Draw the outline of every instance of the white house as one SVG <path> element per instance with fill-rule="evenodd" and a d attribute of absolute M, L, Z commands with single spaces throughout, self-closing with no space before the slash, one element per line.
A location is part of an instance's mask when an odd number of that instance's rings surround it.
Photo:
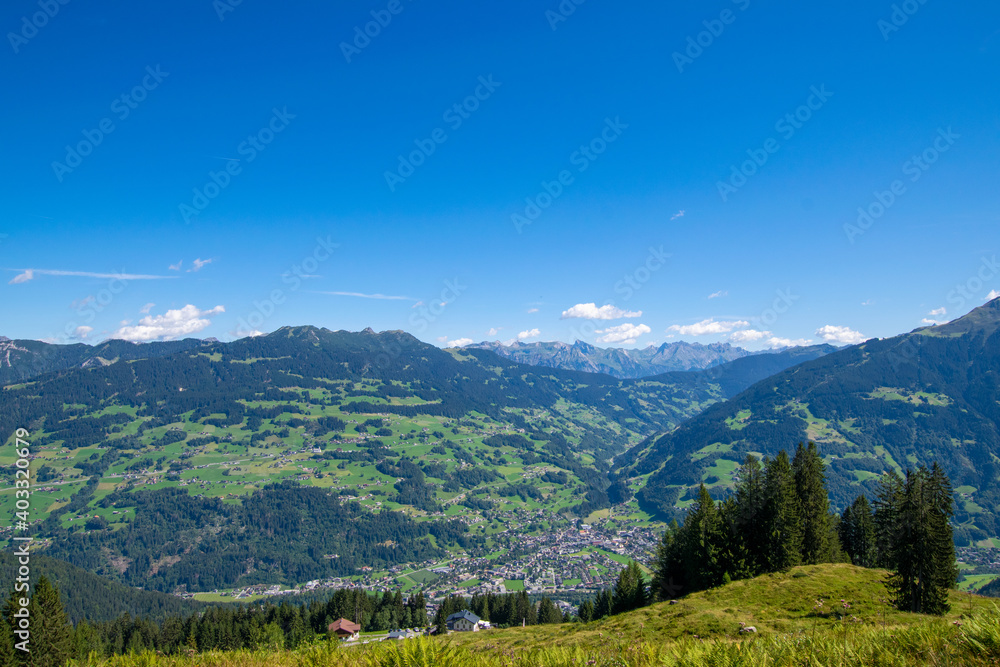
<path fill-rule="evenodd" d="M 449 616 L 446 620 L 448 628 L 458 632 L 474 632 L 479 631 L 479 626 L 480 618 L 468 610 L 455 613 Z"/>

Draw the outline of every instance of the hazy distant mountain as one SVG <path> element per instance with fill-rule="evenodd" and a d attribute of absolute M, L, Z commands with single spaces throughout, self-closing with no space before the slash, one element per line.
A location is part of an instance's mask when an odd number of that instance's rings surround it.
<path fill-rule="evenodd" d="M 468 347 L 491 350 L 499 355 L 517 362 L 531 365 L 589 372 L 605 373 L 621 379 L 635 379 L 675 371 L 702 370 L 745 357 L 758 354 L 726 343 L 714 343 L 707 345 L 683 342 L 667 343 L 640 349 L 602 348 L 580 341 L 570 344 L 559 342 L 513 343 L 507 346 L 497 341 L 485 341 Z"/>

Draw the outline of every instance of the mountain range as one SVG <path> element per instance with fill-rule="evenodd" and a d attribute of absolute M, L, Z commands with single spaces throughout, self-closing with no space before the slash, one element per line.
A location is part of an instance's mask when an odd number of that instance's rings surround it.
<path fill-rule="evenodd" d="M 759 354 L 725 343 L 702 344 L 682 342 L 666 343 L 639 349 L 613 348 L 601 348 L 582 341 L 569 344 L 558 341 L 525 343 L 517 341 L 507 344 L 496 341 L 486 341 L 466 347 L 490 350 L 498 355 L 517 362 L 531 365 L 597 373 L 605 373 L 621 379 L 633 379 L 651 376 L 673 371 L 702 370 L 755 354 Z"/>

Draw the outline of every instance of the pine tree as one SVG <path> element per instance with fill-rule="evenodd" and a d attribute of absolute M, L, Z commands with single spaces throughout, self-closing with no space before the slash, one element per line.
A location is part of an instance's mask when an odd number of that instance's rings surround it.
<path fill-rule="evenodd" d="M 720 565 L 723 538 L 721 520 L 718 509 L 704 484 L 699 487 L 699 495 L 685 519 L 683 530 L 682 559 L 685 575 L 685 584 L 689 590 L 704 590 L 722 583 L 723 574 Z"/>
<path fill-rule="evenodd" d="M 802 563 L 815 564 L 830 561 L 830 547 L 829 502 L 824 473 L 825 466 L 814 442 L 809 442 L 807 446 L 798 445 L 792 465 L 802 525 Z"/>
<path fill-rule="evenodd" d="M 32 625 L 30 664 L 34 667 L 62 667 L 71 656 L 72 642 L 72 630 L 58 591 L 43 574 L 35 586 L 30 605 Z"/>
<path fill-rule="evenodd" d="M 875 529 L 876 565 L 892 570 L 896 568 L 894 557 L 895 550 L 894 545 L 897 541 L 897 534 L 899 530 L 900 507 L 902 502 L 903 488 L 903 480 L 894 470 L 890 470 L 881 477 L 876 493 L 876 497 L 873 507 L 873 520 Z"/>
<path fill-rule="evenodd" d="M 682 548 L 683 536 L 681 528 L 675 520 L 670 523 L 658 544 L 653 566 L 654 571 L 652 589 L 654 598 L 660 600 L 670 600 L 679 597 L 684 591 L 684 583 L 685 575 L 682 554 Z"/>
<path fill-rule="evenodd" d="M 876 566 L 878 553 L 876 542 L 876 528 L 872 509 L 866 497 L 862 494 L 848 507 L 843 512 L 839 527 L 840 541 L 854 565 L 869 568 Z"/>
<path fill-rule="evenodd" d="M 594 604 L 591 600 L 587 600 L 579 605 L 578 612 L 579 619 L 583 622 L 590 622 L 594 617 Z"/>
<path fill-rule="evenodd" d="M 12 667 L 18 663 L 14 645 L 14 641 L 13 628 L 5 617 L 0 617 L 0 667 Z"/>
<path fill-rule="evenodd" d="M 902 610 L 920 613 L 943 614 L 950 609 L 947 601 L 948 589 L 954 586 L 957 576 L 952 531 L 949 520 L 953 512 L 953 499 L 950 482 L 936 463 L 931 470 L 921 466 L 916 472 L 908 471 L 901 493 L 898 516 L 899 524 L 892 547 L 892 559 L 895 565 L 890 584 L 897 607 Z"/>
<path fill-rule="evenodd" d="M 755 576 L 766 571 L 768 562 L 767 541 L 765 526 L 766 492 L 766 481 L 763 468 L 755 456 L 748 454 L 738 472 L 735 488 L 735 500 L 736 510 L 733 519 L 733 529 L 742 539 L 745 550 L 749 576 Z"/>
<path fill-rule="evenodd" d="M 594 605 L 594 619 L 597 620 L 610 616 L 612 611 L 612 601 L 611 594 L 606 590 L 602 590 L 596 597 Z"/>
<path fill-rule="evenodd" d="M 628 565 L 620 572 L 612 595 L 611 614 L 617 614 L 639 608 L 646 604 L 646 597 L 645 584 L 641 569 L 635 561 L 630 561 Z"/>
<path fill-rule="evenodd" d="M 795 478 L 787 453 L 783 449 L 775 458 L 767 461 L 765 467 L 765 490 L 764 533 L 767 545 L 767 571 L 783 571 L 801 563 L 801 557 L 803 536 Z"/>
<path fill-rule="evenodd" d="M 538 611 L 538 622 L 541 624 L 553 624 L 562 622 L 562 615 L 555 606 L 553 602 L 548 597 L 543 597 L 539 604 Z"/>

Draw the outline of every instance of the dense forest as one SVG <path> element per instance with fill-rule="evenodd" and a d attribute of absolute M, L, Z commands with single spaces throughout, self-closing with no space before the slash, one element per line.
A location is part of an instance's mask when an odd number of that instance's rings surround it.
<path fill-rule="evenodd" d="M 117 531 L 109 529 L 70 533 L 54 527 L 50 533 L 57 538 L 46 553 L 126 584 L 159 591 L 206 590 L 264 583 L 292 584 L 322 578 L 354 575 L 362 565 L 381 569 L 391 563 L 420 561 L 441 556 L 444 552 L 427 538 L 433 534 L 439 545 L 463 545 L 467 526 L 461 521 L 416 522 L 401 512 L 370 512 L 356 503 L 343 503 L 321 489 L 286 482 L 270 485 L 246 498 L 241 505 L 226 504 L 216 498 L 195 498 L 182 489 L 139 490 L 133 493 L 116 492 L 102 499 L 99 505 L 113 507 L 119 502 L 136 508 L 135 519 Z M 125 569 L 111 567 L 103 554 L 109 549 L 124 559 Z M 177 559 L 172 567 L 160 567 Z"/>

